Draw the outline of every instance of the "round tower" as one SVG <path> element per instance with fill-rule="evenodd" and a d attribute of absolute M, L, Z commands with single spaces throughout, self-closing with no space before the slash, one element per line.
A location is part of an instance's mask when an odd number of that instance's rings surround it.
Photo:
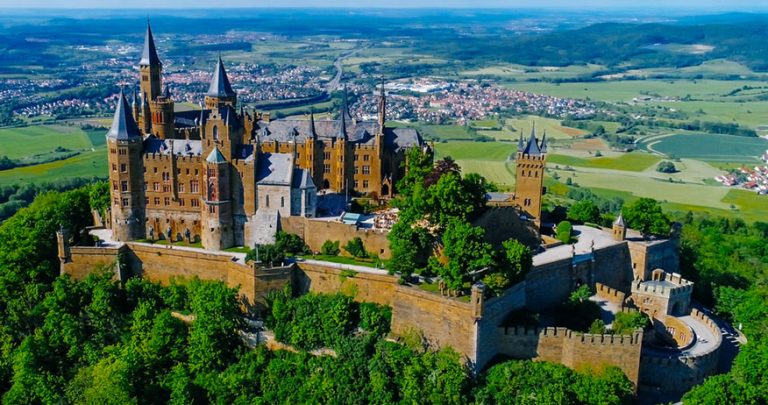
<path fill-rule="evenodd" d="M 130 111 L 126 98 L 121 90 L 112 125 L 107 135 L 109 172 L 111 196 L 111 208 L 113 237 L 119 241 L 127 241 L 145 238 L 145 220 L 144 207 L 145 203 L 143 173 L 143 148 L 142 137 Z"/>

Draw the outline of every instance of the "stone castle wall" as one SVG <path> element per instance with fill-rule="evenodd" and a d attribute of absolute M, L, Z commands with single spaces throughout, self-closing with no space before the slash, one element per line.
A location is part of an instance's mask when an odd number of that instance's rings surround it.
<path fill-rule="evenodd" d="M 499 353 L 517 359 L 530 359 L 560 363 L 574 369 L 581 369 L 588 366 L 598 369 L 605 366 L 618 366 L 637 387 L 639 377 L 640 356 L 642 341 L 642 331 L 632 335 L 586 334 L 572 331 L 566 328 L 544 328 L 500 327 L 498 331 L 499 335 Z"/>
<path fill-rule="evenodd" d="M 299 291 L 332 294 L 340 292 L 352 296 L 358 301 L 371 302 L 394 307 L 396 296 L 397 277 L 383 274 L 376 274 L 344 270 L 341 266 L 330 263 L 323 265 L 301 262 L 298 266 L 299 270 L 295 278 Z"/>
<path fill-rule="evenodd" d="M 349 241 L 357 237 L 361 238 L 367 251 L 372 254 L 382 259 L 389 259 L 391 255 L 386 232 L 369 229 L 357 229 L 353 226 L 334 221 L 315 220 L 303 217 L 288 217 L 282 216 L 280 220 L 280 225 L 283 231 L 301 236 L 311 250 L 319 252 L 323 243 L 327 240 L 339 241 L 342 248 Z M 341 249 L 341 254 L 346 255 L 346 251 Z"/>
<path fill-rule="evenodd" d="M 74 246 L 69 248 L 69 258 L 65 261 L 61 263 L 60 274 L 68 274 L 75 279 L 82 280 L 95 270 L 101 267 L 113 265 L 117 259 L 119 249 L 114 247 L 86 247 Z"/>
<path fill-rule="evenodd" d="M 397 285 L 393 299 L 392 332 L 397 335 L 409 335 L 419 332 L 432 347 L 439 347 L 450 346 L 463 355 L 471 363 L 475 363 L 477 343 L 476 321 L 474 307 L 471 303 L 466 303 L 455 299 L 424 291 L 414 287 Z"/>
<path fill-rule="evenodd" d="M 721 332 L 717 324 L 705 314 L 694 308 L 691 312 L 691 316 L 704 323 L 709 330 L 714 334 L 716 341 L 711 343 L 711 349 L 696 355 L 685 355 L 681 356 L 672 354 L 668 355 L 651 353 L 645 353 L 640 360 L 640 378 L 645 388 L 652 390 L 660 389 L 667 392 L 684 392 L 689 390 L 695 385 L 702 383 L 706 377 L 710 376 L 717 372 L 722 338 Z"/>
<path fill-rule="evenodd" d="M 489 299 L 483 303 L 482 308 L 481 318 L 477 323 L 477 341 L 482 343 L 477 348 L 475 362 L 478 368 L 482 368 L 491 362 L 496 355 L 500 352 L 500 347 L 501 343 L 498 332 L 499 327 L 504 324 L 508 315 L 514 310 L 526 307 L 526 281 L 513 285 L 500 296 Z"/>
<path fill-rule="evenodd" d="M 625 301 L 626 295 L 624 292 L 614 289 L 603 284 L 599 282 L 595 284 L 596 293 L 597 297 L 617 305 L 620 307 L 623 307 Z"/>

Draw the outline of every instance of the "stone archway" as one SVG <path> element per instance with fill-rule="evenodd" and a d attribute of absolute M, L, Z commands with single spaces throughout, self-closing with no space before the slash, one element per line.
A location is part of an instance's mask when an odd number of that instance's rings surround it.
<path fill-rule="evenodd" d="M 381 190 L 381 195 L 384 196 L 389 196 L 389 186 L 385 184 L 383 184 Z"/>

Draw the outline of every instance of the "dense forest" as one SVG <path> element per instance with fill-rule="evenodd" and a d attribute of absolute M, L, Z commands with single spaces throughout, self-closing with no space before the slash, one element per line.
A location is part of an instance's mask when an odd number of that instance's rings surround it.
<path fill-rule="evenodd" d="M 0 226 L 0 354 L 0 391 L 3 403 L 368 403 L 489 403 L 515 401 L 522 403 L 559 402 L 620 404 L 633 402 L 632 384 L 618 369 L 572 371 L 564 366 L 542 362 L 508 361 L 499 363 L 475 377 L 452 349 L 431 350 L 416 333 L 399 343 L 386 340 L 390 315 L 388 307 L 356 303 L 344 295 L 296 295 L 289 289 L 270 295 L 267 324 L 279 340 L 293 344 L 299 351 L 271 351 L 262 346 L 251 348 L 241 338 L 250 331 L 236 290 L 217 282 L 190 281 L 163 286 L 137 278 L 121 283 L 113 279 L 109 267 L 81 282 L 59 275 L 54 232 L 61 226 L 79 230 L 90 222 L 90 208 L 102 209 L 107 195 L 89 186 L 70 191 L 44 193 Z M 327 354 L 313 355 L 306 350 L 325 347 Z M 75 244 L 85 237 L 75 233 Z"/>

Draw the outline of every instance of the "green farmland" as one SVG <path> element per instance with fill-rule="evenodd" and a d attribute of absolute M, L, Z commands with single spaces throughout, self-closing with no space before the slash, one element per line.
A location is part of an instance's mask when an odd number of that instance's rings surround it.
<path fill-rule="evenodd" d="M 657 156 L 641 153 L 629 153 L 614 157 L 599 157 L 587 159 L 564 155 L 552 154 L 547 157 L 547 162 L 551 165 L 562 165 L 583 167 L 590 168 L 606 169 L 628 171 L 643 171 L 658 162 L 661 159 Z"/>
<path fill-rule="evenodd" d="M 646 150 L 680 158 L 689 158 L 717 162 L 754 162 L 759 161 L 758 157 L 768 149 L 768 141 L 762 138 L 756 138 L 709 134 L 676 134 L 667 136 L 655 136 L 649 137 L 640 142 L 640 146 Z"/>
<path fill-rule="evenodd" d="M 0 156 L 5 155 L 12 159 L 16 159 L 33 155 L 52 152 L 55 148 L 60 147 L 75 151 L 93 148 L 105 144 L 105 131 L 85 131 L 75 126 L 50 125 L 52 126 L 36 126 L 0 129 Z"/>

